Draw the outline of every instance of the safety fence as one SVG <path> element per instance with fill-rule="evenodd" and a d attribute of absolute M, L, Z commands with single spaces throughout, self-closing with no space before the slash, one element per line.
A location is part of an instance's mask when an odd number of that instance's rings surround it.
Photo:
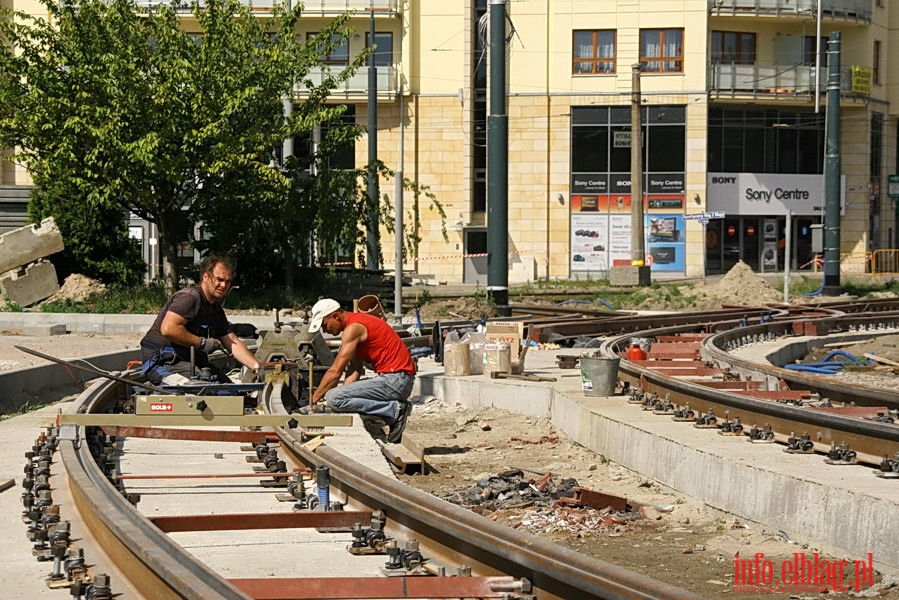
<path fill-rule="evenodd" d="M 875 274 L 899 274 L 899 249 L 881 249 L 873 252 L 871 263 L 871 272 Z"/>

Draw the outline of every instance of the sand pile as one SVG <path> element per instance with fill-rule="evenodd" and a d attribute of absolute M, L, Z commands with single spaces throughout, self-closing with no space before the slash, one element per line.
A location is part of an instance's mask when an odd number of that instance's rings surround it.
<path fill-rule="evenodd" d="M 62 302 L 67 300 L 71 300 L 77 302 L 83 302 L 93 296 L 98 296 L 106 293 L 106 287 L 103 283 L 80 274 L 72 274 L 67 277 L 58 292 L 46 300 L 46 302 Z"/>
<path fill-rule="evenodd" d="M 774 288 L 742 261 L 740 261 L 721 279 L 716 283 L 697 289 L 712 298 L 719 299 L 722 303 L 755 306 L 771 302 L 779 302 L 783 300 L 783 293 Z"/>

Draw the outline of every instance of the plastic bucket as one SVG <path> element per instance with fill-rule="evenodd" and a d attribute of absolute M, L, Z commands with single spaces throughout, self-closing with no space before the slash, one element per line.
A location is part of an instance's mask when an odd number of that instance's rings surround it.
<path fill-rule="evenodd" d="M 582 384 L 585 396 L 605 397 L 613 395 L 616 387 L 620 357 L 580 357 L 579 362 L 581 369 Z"/>

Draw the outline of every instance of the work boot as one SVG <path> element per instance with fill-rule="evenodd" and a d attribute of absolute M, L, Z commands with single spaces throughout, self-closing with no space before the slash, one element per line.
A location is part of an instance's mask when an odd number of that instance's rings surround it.
<path fill-rule="evenodd" d="M 387 441 L 390 443 L 398 443 L 401 441 L 403 432 L 409 415 L 412 411 L 412 404 L 402 400 L 399 404 L 399 413 L 395 422 L 390 426 Z"/>

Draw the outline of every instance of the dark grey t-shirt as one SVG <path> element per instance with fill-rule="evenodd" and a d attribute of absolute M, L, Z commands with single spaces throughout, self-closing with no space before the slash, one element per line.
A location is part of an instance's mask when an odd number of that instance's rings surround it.
<path fill-rule="evenodd" d="M 141 357 L 144 362 L 153 357 L 162 347 L 167 346 L 173 348 L 179 360 L 190 361 L 190 347 L 170 342 L 159 330 L 167 312 L 171 311 L 187 320 L 186 328 L 191 333 L 201 337 L 212 338 L 219 338 L 233 332 L 233 327 L 228 321 L 220 304 L 208 302 L 199 286 L 195 285 L 176 292 L 168 301 L 158 315 L 150 329 L 141 341 Z M 207 363 L 207 356 L 202 351 L 196 350 L 196 363 L 202 366 Z"/>

